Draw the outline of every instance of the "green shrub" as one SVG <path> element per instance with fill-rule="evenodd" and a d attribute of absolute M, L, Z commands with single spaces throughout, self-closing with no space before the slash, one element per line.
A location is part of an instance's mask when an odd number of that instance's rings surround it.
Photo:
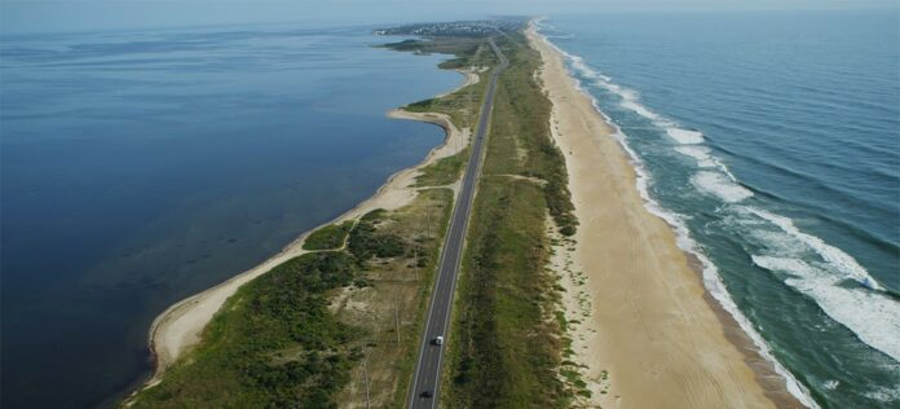
<path fill-rule="evenodd" d="M 241 288 L 229 299 L 204 332 L 202 343 L 167 373 L 160 384 L 139 394 L 134 407 L 168 408 L 187 407 L 335 407 L 332 396 L 348 382 L 350 369 L 360 355 L 356 340 L 360 339 L 359 330 L 339 321 L 327 308 L 329 291 L 350 284 L 354 277 L 356 268 L 353 258 L 345 252 L 318 252 L 303 255 L 285 262 Z"/>
<path fill-rule="evenodd" d="M 376 213 L 372 212 L 363 217 L 358 223 L 351 233 L 348 244 L 349 251 L 356 257 L 358 262 L 363 263 L 374 257 L 384 258 L 401 256 L 406 253 L 406 245 L 405 241 L 395 234 L 377 232 L 375 225 L 380 222 L 380 213 Z"/>
<path fill-rule="evenodd" d="M 328 250 L 340 248 L 343 245 L 346 238 L 353 226 L 354 221 L 347 221 L 339 225 L 331 224 L 319 229 L 310 234 L 306 239 L 303 245 L 304 250 Z"/>

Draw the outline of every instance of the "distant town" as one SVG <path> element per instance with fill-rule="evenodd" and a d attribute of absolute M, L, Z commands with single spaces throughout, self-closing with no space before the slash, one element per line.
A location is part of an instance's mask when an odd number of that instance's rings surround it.
<path fill-rule="evenodd" d="M 496 34 L 499 32 L 511 32 L 520 28 L 525 20 L 520 18 L 505 18 L 501 19 L 466 21 L 447 22 L 441 23 L 422 23 L 405 25 L 392 28 L 375 30 L 375 35 L 410 35 L 432 37 L 442 36 L 465 37 L 484 37 Z"/>

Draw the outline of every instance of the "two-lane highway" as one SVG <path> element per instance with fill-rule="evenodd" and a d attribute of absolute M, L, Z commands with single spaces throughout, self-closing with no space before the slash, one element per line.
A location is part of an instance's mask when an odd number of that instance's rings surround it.
<path fill-rule="evenodd" d="M 483 146 L 488 127 L 497 79 L 500 74 L 508 65 L 508 61 L 492 39 L 489 39 L 490 45 L 500 61 L 499 65 L 494 69 L 481 110 L 470 157 L 459 194 L 451 217 L 450 224 L 442 251 L 424 332 L 422 336 L 419 355 L 409 395 L 409 408 L 435 408 L 439 397 L 441 366 L 445 346 L 433 343 L 439 335 L 451 342 L 448 332 L 450 321 L 450 315 L 469 217 L 473 202 L 475 189 L 480 170 Z"/>

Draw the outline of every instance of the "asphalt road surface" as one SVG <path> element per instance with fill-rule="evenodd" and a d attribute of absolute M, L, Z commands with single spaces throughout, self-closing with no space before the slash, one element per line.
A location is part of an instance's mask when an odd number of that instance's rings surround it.
<path fill-rule="evenodd" d="M 450 316 L 466 231 L 480 169 L 483 146 L 489 122 L 498 75 L 508 66 L 508 61 L 491 38 L 490 45 L 502 63 L 493 70 L 485 99 L 481 109 L 471 155 L 467 166 L 459 195 L 454 208 L 445 242 L 441 254 L 439 268 L 433 292 L 414 376 L 409 394 L 409 408 L 436 408 L 439 395 L 441 367 L 445 346 L 434 345 L 434 340 L 439 336 L 444 336 L 445 343 L 453 341 L 448 336 Z"/>

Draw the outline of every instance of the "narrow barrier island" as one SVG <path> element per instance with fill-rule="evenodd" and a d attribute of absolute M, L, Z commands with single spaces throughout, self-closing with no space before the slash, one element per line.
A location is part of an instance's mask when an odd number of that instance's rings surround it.
<path fill-rule="evenodd" d="M 490 69 L 499 64 L 487 41 L 492 37 L 513 64 L 499 83 L 487 150 L 472 221 L 455 310 L 443 400 L 449 407 L 518 406 L 563 407 L 579 393 L 577 376 L 562 376 L 560 369 L 567 349 L 564 339 L 565 318 L 560 313 L 558 287 L 547 269 L 551 234 L 544 227 L 550 219 L 566 237 L 574 234 L 577 224 L 572 212 L 563 157 L 549 136 L 550 105 L 535 78 L 540 59 L 522 35 L 524 20 L 503 20 L 504 30 L 486 29 L 478 35 L 442 30 L 424 38 L 388 43 L 382 47 L 396 51 L 453 55 L 440 68 L 457 70 L 467 76 L 466 84 L 453 92 L 405 106 L 393 116 L 435 123 L 447 129 L 448 137 L 396 192 L 380 191 L 380 195 L 402 192 L 409 198 L 393 209 L 376 209 L 326 225 L 305 236 L 300 254 L 258 276 L 229 297 L 200 335 L 200 342 L 187 350 L 152 383 L 123 402 L 123 407 L 402 407 L 405 403 L 440 250 L 459 181 L 470 155 L 469 138 L 477 121 Z"/>

